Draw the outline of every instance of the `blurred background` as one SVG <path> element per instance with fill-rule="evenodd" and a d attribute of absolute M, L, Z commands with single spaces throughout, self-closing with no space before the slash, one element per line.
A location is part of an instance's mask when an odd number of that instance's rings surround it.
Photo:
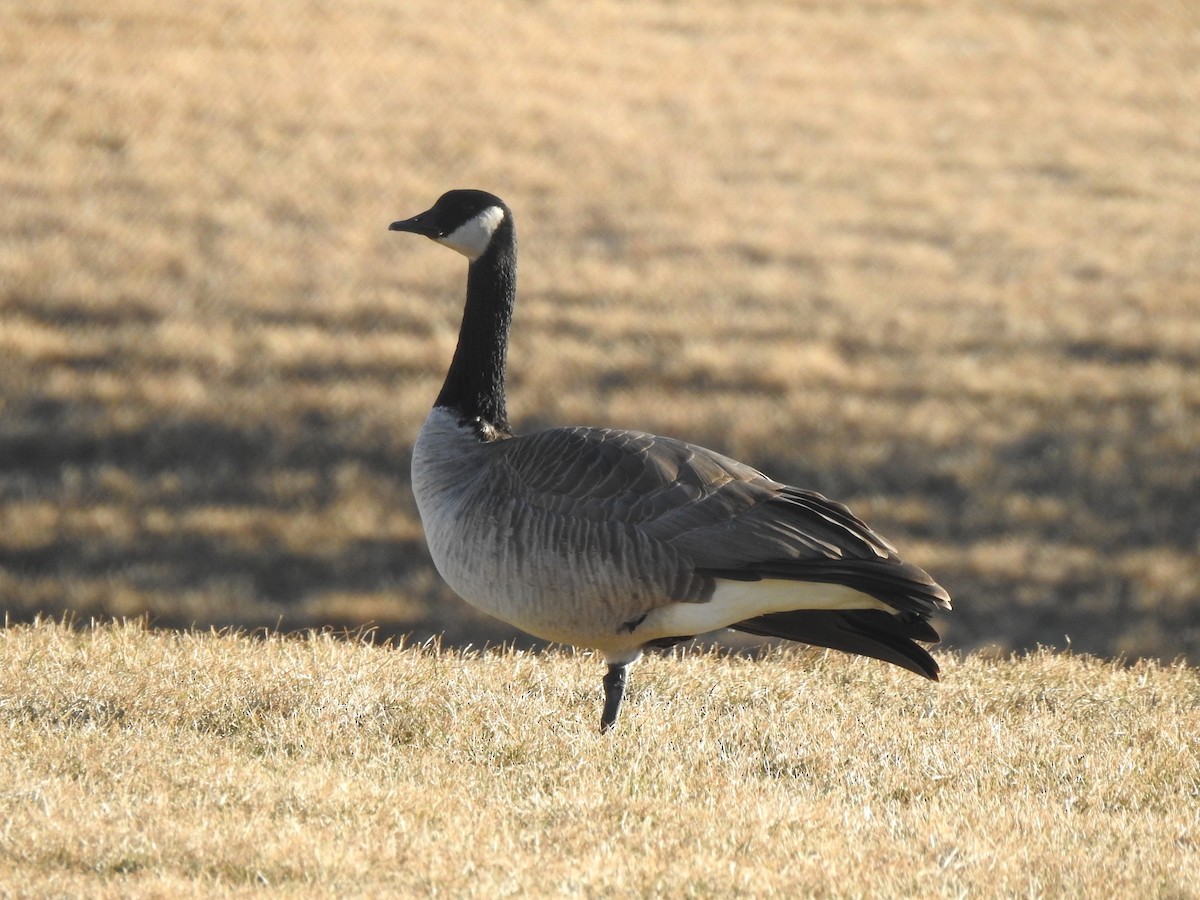
<path fill-rule="evenodd" d="M 769 2 L 634 0 L 512 2 L 173 0 L 0 0 L 0 603 L 7 621 L 147 615 L 160 627 L 358 627 L 473 644 L 519 637 L 456 600 L 431 569 L 409 487 L 409 452 L 453 351 L 465 282 L 463 260 L 432 244 L 385 231 L 453 187 L 487 188 L 515 209 L 522 252 L 509 407 L 517 430 L 576 423 L 633 427 L 688 438 L 846 502 L 954 594 L 957 609 L 940 624 L 952 647 L 1010 649 L 1048 645 L 1112 656 L 1200 659 L 1200 7 L 1180 0 L 1102 4 L 1084 0 Z"/>

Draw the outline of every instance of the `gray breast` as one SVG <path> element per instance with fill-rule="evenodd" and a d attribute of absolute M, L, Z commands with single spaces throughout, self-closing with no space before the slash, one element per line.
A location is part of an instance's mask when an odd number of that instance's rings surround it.
<path fill-rule="evenodd" d="M 430 552 L 441 575 L 456 592 L 477 607 L 539 637 L 603 649 L 635 643 L 622 625 L 648 609 L 703 592 L 703 580 L 693 575 L 690 562 L 678 550 L 637 526 L 659 506 L 649 494 L 637 490 L 648 479 L 642 465 L 629 452 L 571 453 L 568 445 L 579 442 L 569 429 L 482 443 L 446 409 L 433 409 L 414 446 L 413 485 Z M 660 486 L 672 481 L 667 471 L 649 479 Z M 671 503 L 671 496 L 662 496 L 658 502 Z"/>

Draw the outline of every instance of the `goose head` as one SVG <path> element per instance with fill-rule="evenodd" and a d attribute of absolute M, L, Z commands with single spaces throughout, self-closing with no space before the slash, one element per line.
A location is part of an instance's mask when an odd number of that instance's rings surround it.
<path fill-rule="evenodd" d="M 389 230 L 423 235 L 460 253 L 473 262 L 485 253 L 498 229 L 511 215 L 506 205 L 496 196 L 483 190 L 451 190 L 442 195 L 430 209 L 408 219 L 392 222 Z"/>

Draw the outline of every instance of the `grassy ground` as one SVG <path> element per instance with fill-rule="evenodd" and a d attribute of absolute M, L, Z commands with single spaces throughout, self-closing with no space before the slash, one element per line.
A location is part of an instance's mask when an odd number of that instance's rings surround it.
<path fill-rule="evenodd" d="M 949 587 L 959 607 L 944 627 L 955 646 L 1065 644 L 1100 654 L 1200 659 L 1200 294 L 1200 12 L 1188 3 L 999 2 L 697 3 L 386 3 L 292 4 L 0 0 L 0 195 L 0 596 L 10 616 L 152 614 L 160 624 L 379 624 L 383 633 L 447 631 L 452 642 L 511 636 L 467 612 L 440 584 L 426 557 L 407 484 L 408 451 L 452 350 L 463 283 L 462 263 L 440 249 L 384 231 L 452 186 L 486 186 L 516 209 L 523 250 L 511 406 L 518 427 L 581 422 L 647 428 L 704 442 L 787 479 L 844 499 Z"/>
<path fill-rule="evenodd" d="M 1144 663 L 1130 668 L 1044 652 L 1024 659 L 948 658 L 946 682 L 934 686 L 885 665 L 816 651 L 773 653 L 758 661 L 701 654 L 651 658 L 637 669 L 625 718 L 613 734 L 598 735 L 601 662 L 581 655 L 394 649 L 324 636 L 289 639 L 146 631 L 135 626 L 74 630 L 43 623 L 0 633 L 0 895 L 130 897 L 257 894 L 264 885 L 280 896 L 907 896 L 1192 897 L 1200 858 L 1200 680 L 1196 669 Z"/>

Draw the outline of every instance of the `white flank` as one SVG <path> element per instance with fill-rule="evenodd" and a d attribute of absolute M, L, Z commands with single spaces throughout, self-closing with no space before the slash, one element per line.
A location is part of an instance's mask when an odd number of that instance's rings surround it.
<path fill-rule="evenodd" d="M 838 610 L 877 609 L 895 614 L 897 610 L 866 594 L 843 585 L 775 579 L 766 579 L 759 581 L 717 580 L 711 601 L 703 603 L 675 603 L 652 611 L 636 631 L 642 640 L 658 637 L 702 634 L 765 614 L 803 610 Z"/>
<path fill-rule="evenodd" d="M 461 253 L 473 261 L 485 252 L 496 230 L 504 218 L 504 211 L 498 206 L 490 206 L 445 237 L 435 238 L 436 241 Z"/>

